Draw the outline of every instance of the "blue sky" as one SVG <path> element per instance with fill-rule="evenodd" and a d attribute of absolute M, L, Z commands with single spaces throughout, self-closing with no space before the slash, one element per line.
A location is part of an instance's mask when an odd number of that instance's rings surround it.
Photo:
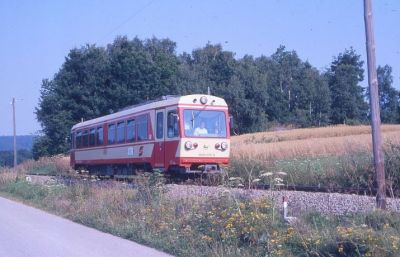
<path fill-rule="evenodd" d="M 275 0 L 245 1 L 225 0 L 215 1 L 207 0 L 189 1 L 163 0 L 65 1 L 58 0 L 24 1 L 1 0 L 0 5 L 0 29 L 1 33 L 0 48 L 0 135 L 12 135 L 11 98 L 23 99 L 17 102 L 17 134 L 33 134 L 40 130 L 40 126 L 36 120 L 34 110 L 38 103 L 42 78 L 51 78 L 58 71 L 70 49 L 89 43 L 104 46 L 112 42 L 117 35 L 126 35 L 130 38 L 137 36 L 142 39 L 154 36 L 160 38 L 169 38 L 177 43 L 177 52 L 189 52 L 195 48 L 202 47 L 208 42 L 222 44 L 225 49 L 235 52 L 238 59 L 247 53 L 255 56 L 270 55 L 281 45 L 285 45 L 290 50 L 295 50 L 303 60 L 307 60 L 314 66 L 321 70 L 327 69 L 334 56 L 352 46 L 366 60 L 363 8 L 363 0 Z M 373 0 L 373 8 L 377 61 L 381 65 L 388 64 L 393 67 L 395 88 L 400 88 L 400 0 Z"/>

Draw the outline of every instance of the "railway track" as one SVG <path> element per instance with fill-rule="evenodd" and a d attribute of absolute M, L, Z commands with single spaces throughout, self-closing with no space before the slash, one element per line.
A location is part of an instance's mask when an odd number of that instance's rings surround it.
<path fill-rule="evenodd" d="M 362 195 L 373 196 L 376 194 L 376 190 L 371 188 L 352 188 L 330 187 L 312 186 L 302 185 L 288 185 L 280 188 L 283 190 L 290 191 L 315 192 L 328 193 L 356 194 L 357 195 Z M 267 185 L 260 185 L 256 187 L 258 188 L 257 189 L 265 190 L 269 190 L 271 188 Z M 393 194 L 388 189 L 387 194 L 387 196 L 392 196 Z M 396 192 L 397 196 L 400 196 L 400 192 Z"/>
<path fill-rule="evenodd" d="M 88 175 L 70 176 L 53 176 L 29 174 L 26 176 L 31 178 L 28 180 L 36 183 L 45 183 L 50 180 L 54 180 L 68 186 L 74 185 L 79 183 L 83 183 L 89 185 L 109 185 L 109 182 L 118 182 L 122 184 L 134 187 L 138 180 L 144 178 L 139 175 L 117 176 L 113 177 L 107 176 L 92 176 Z M 331 187 L 304 185 L 285 185 L 278 187 L 274 186 L 273 190 L 278 191 L 282 190 L 289 191 L 310 192 L 329 193 L 352 194 L 357 195 L 372 196 L 376 196 L 376 189 L 372 188 L 365 188 L 361 187 L 355 188 Z M 198 177 L 197 178 L 191 177 L 166 177 L 160 174 L 160 182 L 164 182 L 165 184 L 188 185 L 203 186 L 212 187 L 224 185 L 224 181 L 215 177 L 210 178 Z M 228 186 L 232 188 L 240 188 L 249 190 L 271 190 L 271 186 L 260 184 L 249 187 Z M 400 197 L 400 190 L 391 190 L 387 189 L 386 193 L 388 197 Z M 151 177 L 153 173 L 143 173 L 146 174 L 150 174 L 146 177 Z"/>

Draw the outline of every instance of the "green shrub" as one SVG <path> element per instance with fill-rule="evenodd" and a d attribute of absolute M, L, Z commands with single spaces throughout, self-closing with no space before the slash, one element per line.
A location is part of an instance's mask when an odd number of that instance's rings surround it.
<path fill-rule="evenodd" d="M 4 192 L 11 194 L 15 196 L 20 197 L 25 200 L 27 200 L 35 202 L 39 202 L 45 198 L 47 196 L 48 192 L 47 188 L 37 185 L 31 184 L 25 181 L 21 180 L 20 180 L 13 183 L 9 183 L 1 188 Z"/>

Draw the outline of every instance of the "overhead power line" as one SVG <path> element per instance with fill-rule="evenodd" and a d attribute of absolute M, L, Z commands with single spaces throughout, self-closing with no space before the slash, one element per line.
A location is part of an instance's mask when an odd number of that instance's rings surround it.
<path fill-rule="evenodd" d="M 102 39 L 103 39 L 118 30 L 126 24 L 133 19 L 142 12 L 156 1 L 157 0 L 151 0 L 146 4 L 136 11 L 130 16 L 118 25 L 115 27 L 102 37 Z"/>

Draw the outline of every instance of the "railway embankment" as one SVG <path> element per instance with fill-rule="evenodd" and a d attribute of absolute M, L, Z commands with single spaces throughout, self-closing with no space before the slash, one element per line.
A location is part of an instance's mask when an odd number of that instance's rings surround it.
<path fill-rule="evenodd" d="M 300 191 L 252 190 L 233 188 L 216 187 L 185 185 L 167 185 L 168 190 L 167 194 L 176 199 L 199 197 L 206 199 L 224 196 L 253 200 L 258 200 L 267 199 L 273 203 L 277 209 L 282 210 L 283 206 L 283 197 L 288 198 L 288 203 L 289 211 L 292 216 L 301 215 L 308 212 L 316 212 L 329 215 L 343 215 L 355 213 L 367 213 L 374 209 L 376 204 L 375 197 L 352 194 L 332 193 L 306 192 Z M 387 210 L 400 213 L 400 198 L 387 198 Z"/>

